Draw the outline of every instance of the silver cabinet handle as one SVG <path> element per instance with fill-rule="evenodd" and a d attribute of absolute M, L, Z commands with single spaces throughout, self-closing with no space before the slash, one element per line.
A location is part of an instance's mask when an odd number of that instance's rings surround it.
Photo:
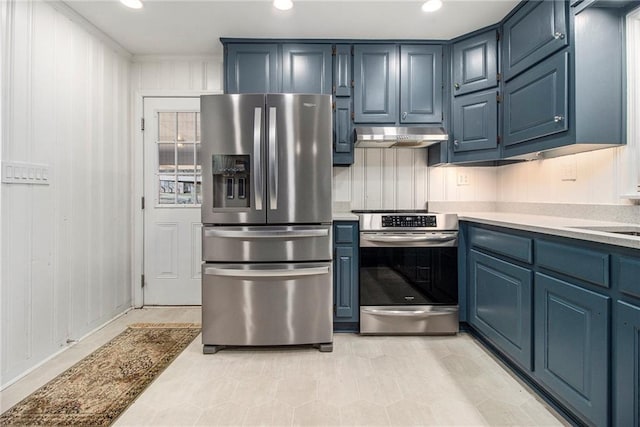
<path fill-rule="evenodd" d="M 461 89 L 460 88 L 460 84 L 458 83 L 454 83 L 454 88 L 457 90 Z"/>
<path fill-rule="evenodd" d="M 456 138 L 453 142 L 454 146 L 455 147 L 459 147 L 459 142 Z"/>
<path fill-rule="evenodd" d="M 403 112 L 402 114 L 402 118 L 403 120 L 407 118 L 408 113 L 407 112 Z"/>
<path fill-rule="evenodd" d="M 241 230 L 227 230 L 205 229 L 204 233 L 205 237 L 217 237 L 241 239 L 259 239 L 263 238 L 267 239 L 280 238 L 284 239 L 289 238 L 325 237 L 329 235 L 329 229 L 323 229 L 295 230 L 277 230 L 263 231 Z"/>
<path fill-rule="evenodd" d="M 270 107 L 269 110 L 269 196 L 270 204 L 269 209 L 273 210 L 277 210 L 277 200 L 278 196 L 277 191 L 278 183 L 277 140 L 277 118 L 276 114 L 277 109 L 274 107 Z"/>
<path fill-rule="evenodd" d="M 262 210 L 262 197 L 263 193 L 262 170 L 262 160 L 261 156 L 262 150 L 261 144 L 262 138 L 262 108 L 256 107 L 254 111 L 254 151 L 253 156 L 254 180 L 255 210 L 258 211 Z"/>
<path fill-rule="evenodd" d="M 564 117 L 560 115 L 556 115 L 558 116 L 554 116 L 554 122 L 556 123 L 560 122 L 564 120 Z"/>
<path fill-rule="evenodd" d="M 247 270 L 211 267 L 206 267 L 204 271 L 205 275 L 217 276 L 234 277 L 294 277 L 329 274 L 329 267 L 325 266 L 326 267 L 312 267 L 292 270 L 290 269 L 263 270 L 264 269 Z"/>
<path fill-rule="evenodd" d="M 395 242 L 399 243 L 404 242 L 427 242 L 431 241 L 436 242 L 441 242 L 453 240 L 458 237 L 455 235 L 440 235 L 418 236 L 411 236 L 389 235 L 384 236 L 380 235 L 371 236 L 364 234 L 360 236 L 364 240 L 375 242 Z"/>
<path fill-rule="evenodd" d="M 445 310 L 385 310 L 376 309 L 362 308 L 362 312 L 378 316 L 409 316 L 422 317 L 444 315 L 450 315 L 453 310 L 449 309 Z"/>
<path fill-rule="evenodd" d="M 554 39 L 564 39 L 565 37 L 565 35 L 564 34 L 559 32 L 555 32 L 554 35 Z"/>

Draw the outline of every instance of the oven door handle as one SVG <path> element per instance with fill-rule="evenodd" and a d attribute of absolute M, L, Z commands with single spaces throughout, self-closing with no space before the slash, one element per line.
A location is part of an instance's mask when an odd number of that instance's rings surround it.
<path fill-rule="evenodd" d="M 429 317 L 441 315 L 448 315 L 456 309 L 446 308 L 440 308 L 434 307 L 433 309 L 427 310 L 404 310 L 382 309 L 361 308 L 362 312 L 365 313 L 380 316 L 400 316 L 423 317 Z"/>
<path fill-rule="evenodd" d="M 361 239 L 374 242 L 384 242 L 388 243 L 391 242 L 395 243 L 410 242 L 445 242 L 457 239 L 457 235 L 451 235 L 447 234 L 410 236 L 402 235 L 381 235 L 379 234 L 375 235 L 361 234 Z"/>

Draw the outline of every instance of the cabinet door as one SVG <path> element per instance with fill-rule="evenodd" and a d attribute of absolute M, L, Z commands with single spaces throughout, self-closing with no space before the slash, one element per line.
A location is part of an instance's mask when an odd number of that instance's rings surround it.
<path fill-rule="evenodd" d="M 334 117 L 334 146 L 333 165 L 349 165 L 353 163 L 354 149 L 353 138 L 353 134 L 351 122 L 351 98 L 337 98 L 335 102 Z"/>
<path fill-rule="evenodd" d="M 468 93 L 491 88 L 497 86 L 497 30 L 492 30 L 479 35 L 457 42 L 453 46 L 452 68 L 453 70 L 453 87 L 452 92 L 454 96 L 458 96 Z"/>
<path fill-rule="evenodd" d="M 397 101 L 397 45 L 354 45 L 354 110 L 356 123 L 396 123 L 398 114 Z"/>
<path fill-rule="evenodd" d="M 422 45 L 404 45 L 399 48 L 401 53 L 400 72 L 400 123 L 442 123 L 442 46 Z"/>
<path fill-rule="evenodd" d="M 503 30 L 504 35 L 503 48 L 503 69 L 506 82 L 507 81 L 562 48 L 568 45 L 567 28 L 568 13 L 567 9 L 568 3 L 562 0 L 553 0 L 549 1 L 529 1 L 504 23 Z"/>
<path fill-rule="evenodd" d="M 606 426 L 608 421 L 609 381 L 609 298 L 569 283 L 537 272 L 535 279 L 535 376 L 546 385 L 549 391 L 567 404 L 592 425 Z"/>
<path fill-rule="evenodd" d="M 282 93 L 291 93 L 331 94 L 332 68 L 332 50 L 330 44 L 282 44 Z"/>
<path fill-rule="evenodd" d="M 525 369 L 532 371 L 532 271 L 481 253 L 471 249 L 469 258 L 470 268 L 470 298 L 469 305 L 470 309 L 469 318 L 470 323 L 484 334 L 496 345 L 509 355 Z"/>
<path fill-rule="evenodd" d="M 504 93 L 504 144 L 508 146 L 532 140 L 545 136 L 560 133 L 568 130 L 568 53 L 564 52 L 556 55 L 506 83 Z"/>
<path fill-rule="evenodd" d="M 338 44 L 335 48 L 334 64 L 333 69 L 333 78 L 334 94 L 337 96 L 351 96 L 352 65 L 351 45 L 342 45 Z"/>
<path fill-rule="evenodd" d="M 354 263 L 354 251 L 353 247 L 347 246 L 336 246 L 335 265 L 335 272 L 336 276 L 335 283 L 335 315 L 336 319 L 345 320 L 350 320 L 357 316 L 358 303 L 354 298 L 354 288 L 355 284 L 354 269 L 358 267 Z"/>
<path fill-rule="evenodd" d="M 226 93 L 275 93 L 279 92 L 278 83 L 278 46 L 275 44 L 247 44 L 241 43 L 227 45 L 226 80 Z"/>
<path fill-rule="evenodd" d="M 457 97 L 453 101 L 453 152 L 471 151 L 496 148 L 497 146 L 498 127 L 497 116 L 498 109 L 497 104 L 497 93 L 494 89 L 493 91 L 484 92 Z"/>
<path fill-rule="evenodd" d="M 616 407 L 613 425 L 620 426 L 640 426 L 640 307 L 618 301 L 616 305 L 617 317 L 615 330 L 617 335 L 615 351 L 615 402 Z"/>

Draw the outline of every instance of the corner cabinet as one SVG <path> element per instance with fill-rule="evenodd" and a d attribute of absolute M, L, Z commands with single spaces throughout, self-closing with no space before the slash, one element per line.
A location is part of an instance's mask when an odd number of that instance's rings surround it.
<path fill-rule="evenodd" d="M 580 425 L 615 426 L 640 426 L 640 280 L 640 250 L 470 222 L 461 221 L 460 303 L 472 332 L 490 344 L 489 349 L 497 353 L 520 375 L 567 414 L 571 422 Z"/>
<path fill-rule="evenodd" d="M 334 331 L 359 332 L 359 259 L 358 255 L 359 241 L 358 221 L 335 221 L 333 226 L 334 246 Z"/>
<path fill-rule="evenodd" d="M 499 117 L 498 56 L 499 33 L 497 27 L 479 34 L 458 40 L 453 45 L 451 63 L 453 80 L 451 89 L 452 109 L 452 135 L 451 156 L 453 162 L 496 160 L 500 158 L 498 123 Z"/>
<path fill-rule="evenodd" d="M 408 44 L 404 45 L 386 44 L 355 44 L 354 49 L 354 123 L 404 124 L 441 123 L 443 119 L 442 98 L 443 94 L 442 83 L 443 74 L 442 67 L 442 45 L 434 45 Z"/>

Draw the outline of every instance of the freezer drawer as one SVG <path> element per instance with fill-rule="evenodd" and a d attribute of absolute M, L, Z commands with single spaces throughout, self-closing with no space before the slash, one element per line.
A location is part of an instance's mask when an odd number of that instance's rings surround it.
<path fill-rule="evenodd" d="M 232 227 L 203 227 L 202 246 L 203 260 L 214 262 L 279 262 L 302 261 L 329 261 L 332 255 L 331 225 L 324 226 L 278 226 Z"/>
<path fill-rule="evenodd" d="M 332 271 L 330 262 L 320 263 L 286 264 L 203 264 L 202 301 L 202 338 L 204 346 L 245 345 L 259 346 L 266 345 L 317 344 L 332 343 Z"/>

